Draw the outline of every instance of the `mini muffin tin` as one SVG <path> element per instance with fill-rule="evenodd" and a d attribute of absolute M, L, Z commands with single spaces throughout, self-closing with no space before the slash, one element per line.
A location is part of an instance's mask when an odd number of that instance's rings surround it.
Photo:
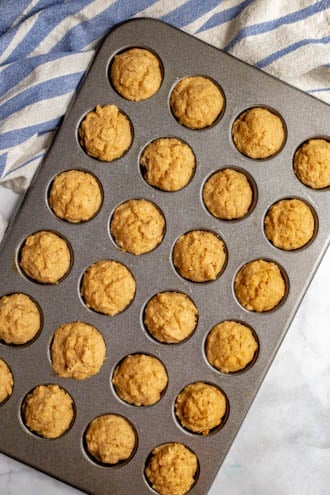
<path fill-rule="evenodd" d="M 330 190 L 313 190 L 300 183 L 293 172 L 293 157 L 297 148 L 311 137 L 329 138 L 329 106 L 206 44 L 159 21 L 138 18 L 113 30 L 104 42 L 73 104 L 67 114 L 45 161 L 8 230 L 0 252 L 0 296 L 21 291 L 36 300 L 42 311 L 43 326 L 38 338 L 25 346 L 10 346 L 0 343 L 0 357 L 7 362 L 14 376 L 14 393 L 0 408 L 1 451 L 15 458 L 94 495 L 113 493 L 118 495 L 155 493 L 144 476 L 145 463 L 151 451 L 158 445 L 169 442 L 181 442 L 197 455 L 200 468 L 190 494 L 206 495 L 280 344 L 329 242 L 330 214 Z M 99 374 L 83 381 L 57 377 L 52 370 L 49 349 L 55 329 L 64 323 L 78 320 L 94 325 L 103 334 L 107 349 L 106 359 Z M 115 207 L 127 199 L 144 198 L 156 203 L 166 218 L 166 231 L 162 243 L 150 253 L 136 256 L 121 251 L 112 240 L 109 227 L 111 215 Z M 87 309 L 80 295 L 81 277 L 89 265 L 104 259 L 111 259 L 124 263 L 134 276 L 137 286 L 134 300 L 126 310 L 112 318 Z M 131 120 L 134 133 L 132 145 L 123 158 L 107 163 L 89 157 L 79 145 L 78 128 L 84 117 L 95 105 L 116 104 Z M 148 185 L 143 178 L 139 164 L 140 155 L 147 144 L 158 137 L 175 137 L 190 145 L 196 157 L 196 171 L 190 183 L 183 189 L 174 193 L 160 191 Z M 50 185 L 57 174 L 70 169 L 91 171 L 101 183 L 104 195 L 101 209 L 92 220 L 79 224 L 70 224 L 55 217 L 48 204 L 47 197 Z M 220 119 L 208 129 L 192 130 L 181 126 L 172 115 L 169 105 L 171 91 L 180 78 L 201 74 L 219 83 L 225 97 L 225 109 Z M 194 283 L 179 277 L 172 263 L 173 246 L 180 235 L 194 229 L 211 230 L 225 241 L 228 256 L 225 269 L 214 282 Z M 31 433 L 23 424 L 21 410 L 22 400 L 36 385 L 57 383 L 73 397 L 76 413 L 74 423 L 68 432 L 56 440 L 45 440 Z M 150 407 L 136 407 L 119 400 L 110 379 L 115 368 L 126 355 L 144 353 L 160 358 L 168 373 L 168 386 L 160 401 Z M 163 344 L 152 339 L 143 325 L 143 311 L 148 300 L 158 292 L 175 290 L 187 294 L 198 307 L 198 326 L 189 339 L 177 345 Z M 158 93 L 140 103 L 126 100 L 114 91 L 108 77 L 111 61 L 116 53 L 131 47 L 144 47 L 156 53 L 163 67 L 163 81 Z M 287 135 L 284 147 L 276 156 L 266 160 L 253 160 L 242 155 L 234 146 L 231 135 L 232 123 L 243 111 L 254 106 L 263 106 L 279 113 L 285 123 Z M 234 278 L 240 267 L 253 259 L 275 260 L 287 276 L 287 293 L 283 302 L 274 310 L 260 314 L 249 312 L 240 306 L 234 294 Z M 19 251 L 27 236 L 41 230 L 52 230 L 68 240 L 73 252 L 73 263 L 67 276 L 56 285 L 39 284 L 26 277 L 19 266 Z M 298 197 L 312 206 L 317 222 L 316 235 L 306 247 L 291 253 L 276 249 L 265 237 L 263 227 L 264 216 L 271 205 L 281 198 Z M 259 351 L 253 363 L 240 373 L 220 374 L 207 361 L 204 348 L 207 334 L 219 322 L 230 319 L 245 323 L 253 329 L 259 340 Z M 233 167 L 246 172 L 255 184 L 253 210 L 241 220 L 221 221 L 211 216 L 203 204 L 202 191 L 205 180 L 215 171 L 227 167 Z M 185 386 L 198 381 L 214 384 L 224 392 L 228 401 L 228 414 L 220 428 L 206 436 L 193 434 L 182 428 L 175 417 L 174 406 L 176 397 Z M 136 451 L 130 461 L 114 466 L 99 466 L 84 450 L 84 432 L 93 418 L 108 413 L 120 414 L 133 424 L 137 434 Z"/>

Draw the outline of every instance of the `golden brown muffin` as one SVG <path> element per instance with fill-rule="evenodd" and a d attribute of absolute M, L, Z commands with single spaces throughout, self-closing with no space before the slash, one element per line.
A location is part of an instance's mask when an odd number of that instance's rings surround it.
<path fill-rule="evenodd" d="M 162 240 L 164 235 L 165 225 L 165 220 L 161 212 L 152 202 L 142 199 L 137 199 L 133 200 L 129 200 L 121 204 L 116 208 L 112 217 L 110 227 L 111 233 L 116 243 L 122 250 L 135 255 L 139 255 L 147 253 L 155 249 Z"/>
<path fill-rule="evenodd" d="M 310 139 L 297 150 L 294 157 L 294 171 L 299 180 L 307 186 L 316 189 L 326 188 L 330 186 L 330 142 L 323 139 Z"/>
<path fill-rule="evenodd" d="M 11 372 L 8 366 L 5 361 L 0 358 L 0 405 L 11 396 L 13 389 L 14 382 L 12 373 Z"/>
<path fill-rule="evenodd" d="M 175 267 L 181 276 L 189 280 L 196 282 L 204 282 L 216 279 L 221 272 L 226 261 L 226 251 L 224 243 L 218 236 L 211 232 L 199 230 L 195 230 L 182 235 L 177 241 L 174 247 L 173 254 L 173 262 Z"/>
<path fill-rule="evenodd" d="M 206 345 L 206 356 L 211 365 L 220 371 L 226 373 L 235 372 L 244 369 L 253 359 L 258 349 L 258 344 L 250 328 L 242 324 L 235 321 L 223 321 L 212 328 L 207 338 Z"/>
<path fill-rule="evenodd" d="M 278 152 L 283 146 L 285 139 L 285 130 L 281 118 L 266 108 L 256 107 L 243 112 L 236 120 L 233 125 L 232 132 L 232 136 L 237 149 L 243 154 L 254 159 L 264 159 L 272 156 Z"/>
<path fill-rule="evenodd" d="M 39 308 L 35 302 L 25 294 L 19 293 L 2 296 L 0 302 L 0 339 L 4 341 L 7 344 L 22 345 L 32 340 L 40 330 L 41 326 L 41 316 Z"/>
<path fill-rule="evenodd" d="M 102 260 L 91 265 L 84 274 L 81 289 L 81 293 L 87 307 L 106 315 L 113 316 L 125 310 L 135 296 L 136 284 L 133 276 L 126 266 L 118 262 L 111 260 Z"/>
<path fill-rule="evenodd" d="M 47 439 L 54 439 L 60 437 L 70 428 L 74 418 L 74 410 L 73 401 L 70 395 L 63 389 L 57 385 L 53 384 L 47 385 L 40 385 L 34 388 L 25 398 L 22 407 L 22 413 L 24 424 L 33 432 Z"/>
<path fill-rule="evenodd" d="M 188 296 L 182 293 L 176 292 L 162 292 L 155 295 L 147 304 L 144 314 L 144 323 L 147 329 L 154 338 L 161 342 L 170 343 L 178 343 L 189 337 L 196 328 L 198 313 L 196 306 Z"/>
<path fill-rule="evenodd" d="M 55 215 L 62 219 L 72 223 L 77 223 L 89 220 L 96 215 L 100 208 L 102 203 L 102 194 L 99 183 L 92 174 L 78 170 L 70 170 L 57 175 L 52 184 L 49 195 L 49 204 Z"/>
<path fill-rule="evenodd" d="M 139 48 L 131 48 L 115 56 L 111 68 L 110 75 L 112 84 L 117 92 L 123 97 L 132 101 L 139 101 L 147 99 L 157 92 L 162 82 L 162 71 L 159 60 L 153 53 L 148 50 Z"/>
<path fill-rule="evenodd" d="M 244 174 L 233 169 L 224 169 L 213 174 L 206 182 L 203 189 L 203 199 L 206 206 L 210 213 L 214 216 L 221 219 L 228 220 L 238 219 L 244 217 L 248 212 L 251 206 L 253 195 L 252 188 L 247 178 Z"/>
<path fill-rule="evenodd" d="M 188 385 L 183 390 L 176 398 L 175 409 L 176 414 L 182 426 L 195 433 L 201 433 L 204 435 L 208 435 L 210 431 L 220 425 L 225 415 L 227 406 L 224 394 L 216 386 L 201 382 L 197 382 Z"/>
<path fill-rule="evenodd" d="M 123 417 L 116 414 L 107 414 L 98 417 L 91 421 L 86 432 L 85 437 L 87 450 L 90 455 L 98 461 L 104 464 L 108 464 L 113 465 L 126 460 L 130 458 L 134 450 L 136 442 L 136 435 L 134 430 L 130 423 Z"/>
<path fill-rule="evenodd" d="M 174 138 L 159 138 L 149 144 L 145 149 L 142 154 L 140 162 L 143 172 L 144 179 L 152 186 L 164 191 L 172 192 L 180 190 L 188 184 L 192 177 L 195 169 L 195 157 L 190 147 L 185 143 Z"/>
<path fill-rule="evenodd" d="M 198 467 L 198 460 L 196 455 L 189 449 L 180 443 L 173 442 L 161 445 L 153 449 L 149 460 L 145 469 L 145 475 L 152 488 L 157 491 L 160 495 L 184 495 L 190 490 L 196 479 Z"/>
<path fill-rule="evenodd" d="M 171 93 L 170 102 L 171 109 L 174 115 L 180 124 L 192 129 L 201 129 L 210 126 L 216 121 L 224 107 L 224 98 L 218 86 L 208 78 L 199 76 L 193 76 L 184 78 L 178 82 Z"/>
<path fill-rule="evenodd" d="M 161 396 L 167 385 L 168 379 L 166 370 L 163 364 L 157 358 L 143 354 L 128 355 L 116 368 L 112 380 L 117 393 L 122 400 L 136 406 L 146 406 L 154 404 L 160 400 Z"/>
<path fill-rule="evenodd" d="M 248 263 L 241 268 L 236 276 L 234 285 L 236 295 L 239 301 L 247 310 L 259 312 L 269 311 L 278 305 L 285 295 L 286 285 L 280 269 L 276 263 L 258 259 Z"/>
<path fill-rule="evenodd" d="M 87 114 L 80 126 L 79 133 L 80 142 L 87 154 L 99 160 L 109 162 L 122 156 L 129 148 L 133 138 L 131 124 L 127 116 L 125 115 L 114 105 L 108 104 L 104 106 L 97 105 L 95 109 Z"/>
<path fill-rule="evenodd" d="M 62 324 L 55 332 L 51 347 L 52 368 L 60 377 L 70 377 L 79 380 L 85 379 L 98 373 L 104 361 L 106 353 L 106 348 L 104 340 L 100 332 L 94 327 L 85 323 L 77 321 L 77 322 Z"/>
<path fill-rule="evenodd" d="M 27 237 L 21 250 L 20 266 L 26 274 L 37 282 L 54 284 L 60 281 L 69 271 L 71 263 L 71 253 L 67 241 L 58 235 L 50 231 L 41 231 Z"/>
<path fill-rule="evenodd" d="M 293 250 L 301 248 L 309 242 L 313 236 L 315 227 L 314 216 L 310 208 L 305 202 L 298 199 L 282 200 L 274 204 L 269 210 L 265 218 L 264 224 L 266 237 L 277 247 L 284 250 Z"/>

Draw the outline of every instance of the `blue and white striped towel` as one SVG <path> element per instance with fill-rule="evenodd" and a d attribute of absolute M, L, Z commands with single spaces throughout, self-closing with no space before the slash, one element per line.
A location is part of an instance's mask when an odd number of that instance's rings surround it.
<path fill-rule="evenodd" d="M 159 18 L 224 50 L 330 103 L 330 0 L 143 0 L 0 0 L 0 183 L 20 192 L 27 188 L 35 170 L 45 154 L 74 93 L 94 55 L 100 39 L 116 24 L 133 17 L 142 16 Z"/>

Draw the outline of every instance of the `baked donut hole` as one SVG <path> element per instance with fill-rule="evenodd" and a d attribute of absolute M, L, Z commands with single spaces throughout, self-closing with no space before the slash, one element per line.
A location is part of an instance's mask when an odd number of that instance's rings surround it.
<path fill-rule="evenodd" d="M 151 201 L 144 199 L 132 199 L 119 204 L 113 211 L 110 221 L 110 233 L 115 243 L 121 250 L 137 256 L 151 252 L 159 246 L 164 238 L 166 227 L 166 223 L 164 215 L 158 206 Z"/>
<path fill-rule="evenodd" d="M 14 379 L 13 374 L 6 361 L 0 358 L 0 407 L 8 401 L 11 396 L 13 392 L 14 384 Z"/>
<path fill-rule="evenodd" d="M 136 406 L 150 406 L 158 402 L 163 396 L 166 390 L 168 383 L 168 378 L 167 371 L 163 363 L 157 358 L 147 354 L 138 353 L 129 355 L 122 359 L 115 368 L 112 379 L 112 383 L 116 392 L 120 399 L 129 404 Z"/>
<path fill-rule="evenodd" d="M 78 380 L 84 380 L 98 373 L 103 365 L 106 355 L 106 346 L 102 335 L 94 326 L 80 321 L 65 323 L 57 328 L 54 333 L 50 348 L 52 368 L 57 375 L 63 378 L 72 378 Z"/>
<path fill-rule="evenodd" d="M 80 285 L 80 292 L 83 304 L 88 308 L 96 312 L 109 316 L 114 316 L 126 310 L 134 300 L 136 289 L 136 282 L 134 277 L 130 270 L 124 264 L 114 260 L 101 260 L 94 263 L 88 267 L 83 274 Z"/>

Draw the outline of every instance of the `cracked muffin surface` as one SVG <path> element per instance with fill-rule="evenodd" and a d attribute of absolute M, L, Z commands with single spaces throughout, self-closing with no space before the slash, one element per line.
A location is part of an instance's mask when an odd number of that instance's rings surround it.
<path fill-rule="evenodd" d="M 28 296 L 22 293 L 16 293 L 14 294 L 6 295 L 0 298 L 0 339 L 4 341 L 7 344 L 23 345 L 31 340 L 36 336 L 40 329 L 42 324 L 40 311 L 36 303 Z"/>
<path fill-rule="evenodd" d="M 190 298 L 183 293 L 175 292 L 162 292 L 155 295 L 147 304 L 144 314 L 144 323 L 147 329 L 155 339 L 161 342 L 170 343 L 178 343 L 185 339 L 195 330 L 197 323 L 198 312 L 196 307 Z"/>
<path fill-rule="evenodd" d="M 207 383 L 201 382 L 198 382 L 187 385 L 183 390 L 176 398 L 175 407 L 176 414 L 182 426 L 195 433 L 201 433 L 204 435 L 208 435 L 210 431 L 220 425 L 226 412 L 226 399 L 223 393 L 216 387 Z"/>
<path fill-rule="evenodd" d="M 178 82 L 171 93 L 170 100 L 171 109 L 178 122 L 186 127 L 193 129 L 200 129 L 211 126 L 216 121 L 224 107 L 224 98 L 218 86 L 208 78 L 200 76 L 191 76 L 183 79 Z"/>
<path fill-rule="evenodd" d="M 284 250 L 293 250 L 301 248 L 309 242 L 313 237 L 315 226 L 314 216 L 310 208 L 305 202 L 298 199 L 289 199 L 280 201 L 272 205 L 265 218 L 264 227 L 266 236 L 274 246 Z"/>
<path fill-rule="evenodd" d="M 33 432 L 45 438 L 50 439 L 58 438 L 70 428 L 74 418 L 74 410 L 73 401 L 70 395 L 62 388 L 55 384 L 50 384 L 46 385 L 40 385 L 34 388 L 25 398 L 22 407 L 23 420 L 26 426 Z"/>
<path fill-rule="evenodd" d="M 88 267 L 83 276 L 81 289 L 81 293 L 86 306 L 98 312 L 111 316 L 113 316 L 125 310 L 135 296 L 136 284 L 135 280 L 133 276 L 126 266 L 118 262 L 111 260 L 101 260 Z"/>
<path fill-rule="evenodd" d="M 204 282 L 214 280 L 218 277 L 221 272 L 226 261 L 226 251 L 224 242 L 216 235 L 211 232 L 199 230 L 195 230 L 184 234 L 176 241 L 173 252 L 173 262 L 175 267 L 181 276 L 195 282 Z"/>
<path fill-rule="evenodd" d="M 163 239 L 165 226 L 165 220 L 159 209 L 150 201 L 142 199 L 129 200 L 119 205 L 115 210 L 111 220 L 110 227 L 111 233 L 116 243 L 122 250 L 135 255 L 139 255 L 147 253 L 151 251 L 157 247 Z"/>
<path fill-rule="evenodd" d="M 235 372 L 244 369 L 253 359 L 258 348 L 258 344 L 250 328 L 236 321 L 224 321 L 214 326 L 207 337 L 206 344 L 206 355 L 210 364 L 222 372 L 226 373 Z"/>
<path fill-rule="evenodd" d="M 185 495 L 190 489 L 194 483 L 197 475 L 198 467 L 198 460 L 196 455 L 189 449 L 182 444 L 175 442 L 171 442 L 159 446 L 153 449 L 145 470 L 145 474 L 151 486 L 155 490 L 161 495 Z"/>
<path fill-rule="evenodd" d="M 131 48 L 115 56 L 111 66 L 110 75 L 111 81 L 116 91 L 125 98 L 132 101 L 140 101 L 152 97 L 158 90 L 162 82 L 162 71 L 160 63 L 158 59 L 153 53 L 148 50 L 140 48 Z"/>
<path fill-rule="evenodd" d="M 233 140 L 238 150 L 243 154 L 254 159 L 263 159 L 271 157 L 281 149 L 285 140 L 285 130 L 281 118 L 276 114 L 265 108 L 259 107 L 255 107 L 243 112 L 236 120 L 233 125 L 232 132 Z"/>
<path fill-rule="evenodd" d="M 98 373 L 104 361 L 106 353 L 106 348 L 104 340 L 100 332 L 94 326 L 78 321 L 71 323 L 66 323 L 57 328 L 55 332 L 51 347 L 51 353 L 52 367 L 57 374 L 62 377 L 70 377 L 79 380 L 85 379 Z"/>
<path fill-rule="evenodd" d="M 163 392 L 167 385 L 168 380 L 166 370 L 163 364 L 155 357 L 143 354 L 128 355 L 116 368 L 112 380 L 117 393 L 122 400 L 136 406 L 145 406 L 152 405 L 159 401 Z"/>
<path fill-rule="evenodd" d="M 13 376 L 7 364 L 4 360 L 0 358 L 0 405 L 7 399 L 11 396 L 13 389 L 14 381 Z"/>
<path fill-rule="evenodd" d="M 143 152 L 141 158 L 140 162 L 145 180 L 151 185 L 161 190 L 171 192 L 178 191 L 188 184 L 191 179 L 195 169 L 195 157 L 190 147 L 185 143 L 175 138 L 159 138 L 148 145 Z"/>
<path fill-rule="evenodd" d="M 80 143 L 87 154 L 101 161 L 109 162 L 121 157 L 127 151 L 131 145 L 133 137 L 132 133 L 131 124 L 127 116 L 122 113 L 115 105 L 107 104 L 103 106 L 97 105 L 95 109 L 87 114 L 81 124 L 79 130 L 79 137 Z"/>
<path fill-rule="evenodd" d="M 316 189 L 320 189 L 330 187 L 330 142 L 324 139 L 311 139 L 303 144 L 296 152 L 294 158 L 294 171 L 299 180 L 307 186 Z"/>
<path fill-rule="evenodd" d="M 253 198 L 253 193 L 252 188 L 245 174 L 233 169 L 224 169 L 213 174 L 206 182 L 203 188 L 203 199 L 206 206 L 210 213 L 214 216 L 221 219 L 228 220 L 238 219 L 244 217 L 250 209 Z"/>
<path fill-rule="evenodd" d="M 102 193 L 99 185 L 94 176 L 86 172 L 75 170 L 71 170 L 62 173 L 55 177 L 50 190 L 49 197 L 49 205 L 57 217 L 72 223 L 77 223 L 89 220 L 99 211 L 102 201 Z"/>
<path fill-rule="evenodd" d="M 23 270 L 26 274 L 37 282 L 44 283 L 54 284 L 60 281 L 69 271 L 71 263 L 71 253 L 67 243 L 63 238 L 50 231 L 41 231 L 27 237 L 21 250 L 20 265 Z"/>
<path fill-rule="evenodd" d="M 236 295 L 239 301 L 247 310 L 252 311 L 261 312 L 268 311 L 276 307 L 281 301 L 285 295 L 286 285 L 280 269 L 276 263 L 260 259 L 249 262 L 241 268 L 235 278 L 234 286 Z"/>
<path fill-rule="evenodd" d="M 86 445 L 88 453 L 101 463 L 113 465 L 126 460 L 131 456 L 136 444 L 136 437 L 134 429 L 129 422 L 123 417 L 116 414 L 106 414 L 93 419 L 89 425 L 85 435 Z"/>

